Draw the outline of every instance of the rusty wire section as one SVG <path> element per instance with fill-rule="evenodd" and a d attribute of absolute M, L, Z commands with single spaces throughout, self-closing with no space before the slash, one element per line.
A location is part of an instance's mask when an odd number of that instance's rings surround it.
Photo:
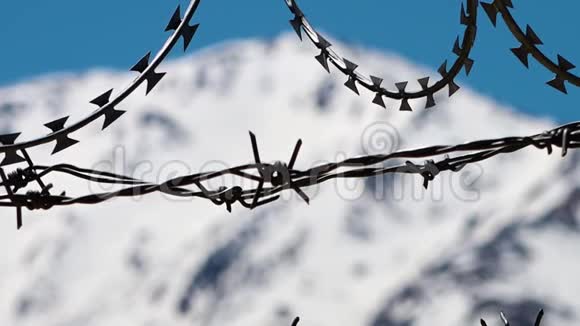
<path fill-rule="evenodd" d="M 534 326 L 540 326 L 544 313 L 543 309 L 541 309 L 536 317 L 534 324 Z M 504 326 L 510 326 L 510 322 L 509 321 L 503 312 L 500 312 L 500 317 Z M 295 318 L 292 323 L 291 326 L 298 326 L 300 319 L 299 317 L 295 317 Z M 488 326 L 484 319 L 480 319 L 480 322 L 481 326 Z"/>
<path fill-rule="evenodd" d="M 384 154 L 353 157 L 342 161 L 323 164 L 304 170 L 295 168 L 302 143 L 299 139 L 287 161 L 263 162 L 255 135 L 250 133 L 253 162 L 222 170 L 181 176 L 159 184 L 107 172 L 84 169 L 68 164 L 49 166 L 34 165 L 25 150 L 20 151 L 26 159 L 28 166 L 7 173 L 0 167 L 1 186 L 5 191 L 5 195 L 0 196 L 0 207 L 17 207 L 17 228 L 22 227 L 22 209 L 36 210 L 41 209 L 47 210 L 56 206 L 89 205 L 97 204 L 119 197 L 138 197 L 153 193 L 162 193 L 177 197 L 194 198 L 203 198 L 218 206 L 225 205 L 227 210 L 231 212 L 233 205 L 237 203 L 246 208 L 252 209 L 279 200 L 281 192 L 290 190 L 297 193 L 307 204 L 310 200 L 304 189 L 334 179 L 375 177 L 388 174 L 412 174 L 420 176 L 425 188 L 443 171 L 457 172 L 467 165 L 489 159 L 500 154 L 511 153 L 530 147 L 545 150 L 552 155 L 554 148 L 560 148 L 562 157 L 566 155 L 569 149 L 580 147 L 580 122 L 574 122 L 539 134 L 523 137 L 512 137 L 475 141 L 457 145 L 445 146 L 433 146 Z M 50 174 L 64 174 L 94 183 L 116 185 L 122 188 L 114 191 L 77 196 L 68 196 L 65 192 L 55 195 L 48 192 L 53 185 L 43 185 L 41 178 Z M 205 183 L 210 180 L 219 178 L 226 175 L 233 176 L 250 181 L 251 186 L 245 188 L 239 186 L 210 189 Z M 27 186 L 33 182 L 38 183 L 43 191 L 25 191 Z M 424 159 L 422 163 L 412 162 L 418 159 Z"/>
<path fill-rule="evenodd" d="M 429 86 L 430 77 L 425 77 L 417 80 L 421 90 L 417 91 L 407 91 L 408 80 L 395 83 L 396 91 L 390 91 L 382 87 L 383 79 L 375 76 L 366 76 L 356 72 L 358 65 L 341 56 L 332 49 L 332 45 L 319 33 L 311 25 L 295 0 L 284 0 L 294 16 L 290 23 L 302 41 L 302 29 L 312 42 L 321 52 L 314 58 L 330 73 L 329 62 L 348 78 L 344 85 L 359 95 L 357 84 L 376 94 L 373 103 L 386 109 L 384 98 L 400 100 L 400 111 L 413 111 L 409 99 L 425 99 L 425 109 L 436 106 L 434 95 L 438 92 L 448 86 L 448 95 L 452 97 L 460 88 L 454 81 L 463 68 L 468 76 L 474 63 L 469 57 L 475 41 L 477 32 L 477 14 L 478 0 L 467 0 L 467 12 L 462 2 L 461 7 L 460 23 L 466 26 L 461 44 L 457 36 L 452 51 L 457 57 L 450 69 L 447 68 L 447 60 L 445 60 L 438 70 L 442 79 Z"/>
<path fill-rule="evenodd" d="M 537 46 L 544 44 L 534 30 L 527 24 L 525 33 L 513 17 L 509 8 L 514 8 L 511 0 L 495 0 L 490 3 L 481 2 L 482 7 L 487 14 L 493 25 L 496 26 L 497 20 L 497 15 L 500 14 L 512 34 L 520 43 L 519 47 L 510 49 L 512 52 L 526 68 L 529 68 L 529 54 L 540 64 L 550 71 L 555 74 L 555 78 L 547 82 L 547 84 L 561 92 L 567 94 L 566 82 L 580 88 L 580 77 L 570 72 L 576 66 L 559 54 L 557 56 L 557 63 L 546 56 Z"/>

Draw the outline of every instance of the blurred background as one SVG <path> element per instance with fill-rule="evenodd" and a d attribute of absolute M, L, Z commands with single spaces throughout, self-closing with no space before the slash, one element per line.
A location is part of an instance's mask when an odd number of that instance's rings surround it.
<path fill-rule="evenodd" d="M 100 205 L 58 208 L 48 211 L 25 212 L 24 229 L 16 231 L 14 210 L 0 209 L 0 323 L 8 325 L 289 325 L 295 316 L 301 316 L 301 325 L 476 325 L 483 316 L 490 324 L 500 323 L 499 311 L 503 310 L 513 325 L 531 325 L 540 308 L 546 310 L 545 325 L 574 325 L 580 320 L 578 276 L 580 155 L 572 151 L 564 158 L 531 148 L 467 167 L 459 173 L 443 173 L 424 191 L 421 177 L 395 176 L 332 182 L 308 189 L 310 206 L 289 192 L 280 201 L 250 212 L 236 205 L 232 214 L 203 200 L 184 200 L 155 195 L 134 199 L 116 199 Z M 443 90 L 434 109 L 422 110 L 424 99 L 414 102 L 415 112 L 397 112 L 397 102 L 387 102 L 387 111 L 370 103 L 373 95 L 362 90 L 359 98 L 342 85 L 346 78 L 334 70 L 328 75 L 313 58 L 318 52 L 309 42 L 300 42 L 287 22 L 292 16 L 282 0 L 254 2 L 203 1 L 193 21 L 201 25 L 188 53 L 182 55 L 180 45 L 159 70 L 169 73 L 147 98 L 140 89 L 118 108 L 129 112 L 104 132 L 98 123 L 72 135 L 81 143 L 52 157 L 50 144 L 29 151 L 36 163 L 46 165 L 64 162 L 160 182 L 178 175 L 221 169 L 253 161 L 248 130 L 255 132 L 264 161 L 287 160 L 298 137 L 305 142 L 295 167 L 302 169 L 356 155 L 382 153 L 437 144 L 454 144 L 478 139 L 534 134 L 577 119 L 575 101 L 580 94 L 570 85 L 566 96 L 544 84 L 554 76 L 534 62 L 526 70 L 508 49 L 519 46 L 500 19 L 494 29 L 480 7 L 478 39 L 471 57 L 476 61 L 470 77 L 456 80 L 463 88 L 449 100 Z M 96 108 L 87 102 L 113 87 L 118 91 L 136 77 L 127 70 L 144 54 L 161 46 L 169 34 L 162 32 L 178 4 L 185 8 L 188 1 L 111 1 L 90 2 L 64 0 L 34 4 L 12 2 L 1 5 L 0 133 L 23 132 L 20 141 L 47 133 L 42 124 L 67 115 L 75 122 Z M 360 2 L 355 5 L 327 0 L 299 3 L 311 22 L 332 41 L 337 51 L 360 65 L 359 71 L 385 78 L 385 85 L 432 75 L 445 59 L 451 60 L 454 39 L 464 31 L 459 22 L 460 2 Z M 573 41 L 578 2 L 561 0 L 551 6 L 514 2 L 514 15 L 522 25 L 529 23 L 543 40 L 546 54 L 553 58 L 559 53 L 574 63 L 580 56 L 580 47 Z M 55 190 L 78 195 L 112 190 L 63 177 L 51 177 Z M 238 181 L 225 179 L 210 183 L 211 188 Z"/>

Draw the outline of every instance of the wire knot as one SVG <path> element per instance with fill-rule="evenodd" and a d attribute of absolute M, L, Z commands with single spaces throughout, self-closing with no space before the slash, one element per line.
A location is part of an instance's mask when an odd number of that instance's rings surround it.
<path fill-rule="evenodd" d="M 564 157 L 566 156 L 571 142 L 570 135 L 571 130 L 567 127 L 562 127 L 564 128 L 560 128 L 547 132 L 551 137 L 550 141 L 550 145 L 553 144 L 562 148 L 561 156 Z M 551 152 L 551 146 L 548 150 L 549 155 Z"/>
<path fill-rule="evenodd" d="M 237 186 L 233 187 L 229 189 L 223 186 L 218 188 L 218 192 L 217 196 L 222 202 L 231 204 L 242 198 L 243 190 L 241 187 Z"/>
<path fill-rule="evenodd" d="M 269 183 L 276 187 L 281 186 L 285 184 L 290 184 L 291 181 L 290 176 L 290 171 L 288 166 L 285 162 L 277 161 L 270 165 L 262 165 L 260 168 L 260 173 L 263 177 L 264 181 Z"/>
<path fill-rule="evenodd" d="M 220 205 L 225 204 L 228 212 L 232 212 L 232 206 L 235 202 L 239 201 L 243 206 L 245 204 L 242 197 L 243 193 L 243 189 L 238 186 L 233 187 L 229 189 L 223 186 L 218 188 L 217 192 L 214 196 L 213 200 L 215 204 Z M 206 192 L 206 190 L 203 191 Z"/>
<path fill-rule="evenodd" d="M 58 203 L 55 197 L 51 196 L 49 191 L 53 186 L 52 184 L 48 184 L 42 191 L 28 191 L 25 196 L 23 201 L 21 204 L 30 210 L 48 210 Z"/>
<path fill-rule="evenodd" d="M 13 191 L 15 192 L 28 186 L 29 183 L 37 179 L 37 175 L 35 171 L 30 168 L 23 169 L 19 168 L 14 171 L 8 174 L 7 181 L 8 185 L 14 187 Z"/>
<path fill-rule="evenodd" d="M 432 160 L 426 160 L 423 166 L 418 165 L 410 161 L 406 161 L 406 166 L 410 172 L 414 173 L 419 174 L 423 177 L 423 188 L 428 189 L 429 182 L 433 181 L 436 176 L 440 173 L 440 170 L 436 163 Z"/>

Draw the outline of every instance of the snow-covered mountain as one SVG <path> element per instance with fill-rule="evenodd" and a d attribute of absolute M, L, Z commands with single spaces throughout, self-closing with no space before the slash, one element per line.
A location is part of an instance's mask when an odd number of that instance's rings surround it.
<path fill-rule="evenodd" d="M 546 309 L 545 325 L 576 325 L 580 319 L 579 200 L 579 157 L 574 151 L 565 158 L 530 149 L 470 166 L 455 174 L 443 173 L 424 191 L 419 176 L 402 176 L 329 183 L 307 190 L 312 199 L 309 207 L 291 194 L 276 203 L 250 212 L 236 205 L 232 214 L 203 200 L 178 200 L 157 194 L 137 199 L 119 199 L 97 206 L 57 208 L 47 212 L 25 212 L 24 230 L 16 232 L 13 209 L 0 209 L 0 325 L 84 326 L 249 325 L 289 325 L 295 316 L 302 316 L 301 325 L 400 325 L 477 325 L 481 317 L 497 325 L 502 309 L 515 325 L 531 325 L 539 308 Z M 298 168 L 366 153 L 468 141 L 483 138 L 531 134 L 554 127 L 551 122 L 522 115 L 464 88 L 449 101 L 442 96 L 433 110 L 423 110 L 420 101 L 413 113 L 397 112 L 394 107 L 385 111 L 370 103 L 372 96 L 363 90 L 358 98 L 342 85 L 345 79 L 339 73 L 326 74 L 312 57 L 317 53 L 308 43 L 300 44 L 291 34 L 270 41 L 248 40 L 220 45 L 163 65 L 168 75 L 148 98 L 138 91 L 120 108 L 129 112 L 103 133 L 98 124 L 72 135 L 82 143 L 50 158 L 51 145 L 30 152 L 37 163 L 69 162 L 82 167 L 96 167 L 159 182 L 180 174 L 252 162 L 249 129 L 256 134 L 264 160 L 287 160 L 298 137 L 305 143 L 297 162 Z M 99 70 L 76 75 L 56 75 L 0 89 L 0 132 L 23 131 L 22 140 L 45 132 L 41 124 L 69 114 L 72 122 L 95 108 L 86 102 L 113 86 L 119 89 L 135 76 L 129 73 Z M 353 48 L 344 54 L 389 83 L 437 75 L 395 56 Z M 66 178 L 52 178 L 55 189 L 78 193 L 105 190 Z"/>

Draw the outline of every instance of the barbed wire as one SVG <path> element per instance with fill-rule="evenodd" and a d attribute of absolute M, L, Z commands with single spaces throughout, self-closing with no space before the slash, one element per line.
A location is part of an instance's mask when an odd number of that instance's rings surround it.
<path fill-rule="evenodd" d="M 534 324 L 534 326 L 540 326 L 544 313 L 543 309 L 541 309 L 536 317 Z M 505 315 L 504 312 L 500 312 L 500 317 L 504 326 L 510 326 L 510 322 L 509 321 Z M 295 318 L 292 323 L 291 326 L 298 326 L 298 325 L 300 321 L 300 317 L 295 317 Z M 481 326 L 487 326 L 487 324 L 485 320 L 480 318 L 480 322 Z"/>
<path fill-rule="evenodd" d="M 0 152 L 4 157 L 0 164 L 0 187 L 4 188 L 6 195 L 0 195 L 0 207 L 16 208 L 17 229 L 23 226 L 22 210 L 48 210 L 58 206 L 95 205 L 116 198 L 138 197 L 154 193 L 161 193 L 176 197 L 205 199 L 218 206 L 225 206 L 230 213 L 235 203 L 250 209 L 276 202 L 283 191 L 293 191 L 308 204 L 310 200 L 304 189 L 333 179 L 377 177 L 388 174 L 405 174 L 420 175 L 425 189 L 442 171 L 458 172 L 468 165 L 486 160 L 501 154 L 514 152 L 530 147 L 545 150 L 551 155 L 554 147 L 561 148 L 563 157 L 571 149 L 580 147 L 580 122 L 574 122 L 536 135 L 521 137 L 509 137 L 475 141 L 458 145 L 432 146 L 383 154 L 360 156 L 338 162 L 326 163 L 303 171 L 295 168 L 302 142 L 298 140 L 288 162 L 280 161 L 266 163 L 262 161 L 255 135 L 250 132 L 254 162 L 223 170 L 179 176 L 158 184 L 104 171 L 80 168 L 70 164 L 58 164 L 50 166 L 35 165 L 28 153 L 28 149 L 56 141 L 52 155 L 79 143 L 69 136 L 103 116 L 103 130 L 120 118 L 126 111 L 115 109 L 142 84 L 146 82 L 146 95 L 150 93 L 167 73 L 155 71 L 182 38 L 186 51 L 199 25 L 189 25 L 201 0 L 191 0 L 182 19 L 180 7 L 176 9 L 165 30 L 174 32 L 153 58 L 150 51 L 130 69 L 140 74 L 122 91 L 114 97 L 112 88 L 89 102 L 99 108 L 83 119 L 67 127 L 69 115 L 44 124 L 51 132 L 46 136 L 22 142 L 16 142 L 21 133 L 0 135 Z M 450 97 L 461 88 L 454 81 L 463 68 L 468 76 L 475 62 L 469 56 L 474 45 L 477 32 L 477 0 L 467 0 L 467 11 L 461 3 L 460 23 L 466 26 L 461 44 L 457 36 L 452 51 L 458 57 L 448 71 L 446 60 L 438 70 L 442 78 L 429 86 L 430 77 L 417 79 L 421 91 L 407 92 L 408 81 L 395 83 L 396 92 L 382 87 L 383 79 L 372 75 L 368 77 L 357 72 L 358 65 L 335 52 L 328 41 L 314 29 L 294 0 L 284 0 L 295 17 L 290 22 L 301 40 L 303 31 L 321 52 L 315 57 L 329 73 L 329 62 L 348 78 L 344 85 L 359 95 L 357 84 L 376 94 L 373 103 L 386 108 L 383 97 L 401 101 L 399 111 L 413 111 L 408 100 L 425 98 L 425 109 L 435 106 L 435 94 L 447 86 Z M 524 33 L 507 8 L 513 8 L 512 0 L 494 0 L 490 3 L 481 4 L 495 27 L 498 13 L 502 16 L 511 32 L 522 45 L 511 50 L 523 64 L 528 68 L 528 56 L 532 55 L 537 61 L 557 76 L 547 84 L 566 94 L 565 81 L 580 87 L 580 78 L 569 71 L 576 67 L 558 53 L 556 64 L 536 47 L 543 43 L 528 24 Z M 57 195 L 50 193 L 55 185 L 43 183 L 43 178 L 53 174 L 62 174 L 88 182 L 121 186 L 119 190 L 71 197 L 64 191 Z M 252 181 L 256 186 L 245 188 L 238 186 L 209 189 L 204 183 L 226 175 L 230 175 Z M 26 163 L 27 167 L 5 172 L 7 166 Z M 36 183 L 42 190 L 26 190 L 31 183 Z M 539 326 L 543 316 L 541 309 L 534 324 Z M 500 315 L 505 326 L 510 324 L 502 311 Z M 415 163 L 413 159 L 427 159 L 422 163 Z M 291 325 L 298 326 L 299 317 Z M 486 322 L 481 318 L 481 326 L 487 326 Z"/>
<path fill-rule="evenodd" d="M 22 133 L 18 132 L 4 135 L 0 135 L 0 153 L 4 153 L 5 157 L 0 163 L 0 167 L 26 161 L 26 159 L 18 154 L 19 150 L 24 150 L 52 142 L 56 142 L 52 154 L 60 152 L 80 142 L 71 138 L 70 134 L 83 128 L 99 118 L 104 116 L 102 131 L 108 127 L 123 115 L 126 111 L 115 109 L 142 84 L 146 82 L 146 96 L 150 93 L 167 73 L 155 71 L 167 57 L 180 39 L 183 39 L 184 51 L 188 48 L 200 24 L 189 25 L 198 7 L 201 0 L 192 0 L 181 19 L 180 5 L 178 6 L 164 31 L 173 31 L 172 35 L 168 38 L 162 47 L 152 59 L 150 51 L 129 70 L 140 73 L 123 91 L 112 97 L 114 89 L 109 90 L 89 102 L 99 108 L 79 121 L 67 127 L 65 126 L 70 116 L 63 117 L 44 124 L 51 132 L 45 136 L 35 139 L 17 143 L 16 141 Z"/>
<path fill-rule="evenodd" d="M 307 19 L 295 0 L 284 0 L 295 18 L 289 21 L 299 37 L 302 41 L 302 29 L 312 42 L 321 52 L 314 58 L 330 73 L 329 62 L 348 78 L 344 85 L 359 95 L 357 84 L 376 94 L 372 102 L 386 109 L 383 97 L 401 101 L 399 111 L 413 111 L 408 100 L 425 98 L 425 108 L 430 108 L 436 105 L 434 94 L 448 86 L 448 95 L 452 97 L 460 88 L 454 80 L 463 68 L 468 76 L 471 71 L 474 61 L 469 56 L 475 42 L 477 31 L 477 14 L 478 0 L 467 0 L 467 12 L 462 1 L 461 8 L 460 23 L 466 26 L 461 44 L 457 36 L 452 51 L 458 57 L 448 71 L 446 59 L 437 71 L 443 77 L 435 83 L 429 86 L 430 77 L 425 77 L 417 80 L 421 90 L 410 92 L 406 90 L 409 81 L 395 83 L 396 91 L 390 91 L 382 87 L 383 79 L 372 75 L 368 77 L 357 72 L 358 65 L 340 55 L 332 49 L 332 44 L 318 32 Z"/>
<path fill-rule="evenodd" d="M 552 154 L 554 148 L 560 148 L 562 157 L 566 155 L 569 150 L 580 147 L 580 122 L 574 122 L 532 136 L 500 138 L 474 141 L 456 145 L 432 146 L 389 153 L 353 157 L 337 162 L 326 163 L 304 170 L 294 168 L 303 142 L 298 140 L 288 161 L 264 162 L 259 151 L 256 136 L 250 132 L 253 162 L 221 170 L 179 176 L 159 184 L 112 173 L 81 168 L 68 164 L 61 164 L 50 166 L 34 165 L 25 150 L 21 151 L 28 164 L 26 168 L 17 169 L 7 174 L 0 167 L 1 187 L 4 187 L 6 194 L 0 197 L 0 207 L 17 207 L 17 228 L 22 226 L 22 208 L 31 210 L 50 209 L 56 206 L 87 205 L 98 204 L 115 198 L 138 197 L 154 193 L 161 193 L 176 197 L 191 198 L 203 198 L 218 206 L 225 205 L 229 213 L 236 203 L 246 208 L 252 209 L 279 200 L 281 192 L 290 190 L 294 192 L 308 204 L 310 199 L 303 189 L 334 179 L 362 178 L 375 177 L 388 174 L 406 174 L 419 175 L 422 179 L 424 189 L 443 171 L 458 172 L 467 165 L 487 160 L 500 154 L 511 153 L 530 147 L 547 151 L 548 155 Z M 57 173 L 67 175 L 94 183 L 124 186 L 118 190 L 72 197 L 63 192 L 59 195 L 53 195 L 48 192 L 53 186 L 40 184 L 42 191 L 33 191 L 23 192 L 31 182 L 42 182 L 40 178 Z M 251 181 L 252 185 L 245 188 L 241 186 L 226 187 L 222 186 L 216 189 L 208 189 L 204 183 L 228 175 Z M 417 159 L 424 159 L 423 163 L 412 162 Z"/>
<path fill-rule="evenodd" d="M 201 0 L 191 0 L 182 19 L 180 6 L 175 10 L 164 31 L 174 31 L 152 60 L 150 51 L 129 70 L 140 73 L 125 89 L 113 97 L 114 88 L 109 90 L 89 102 L 99 108 L 79 121 L 66 127 L 69 116 L 63 117 L 43 125 L 52 132 L 39 138 L 22 142 L 16 142 L 21 134 L 20 132 L 0 135 L 0 154 L 5 154 L 0 164 L 0 176 L 7 192 L 7 196 L 11 201 L 19 203 L 17 211 L 17 225 L 19 229 L 22 225 L 22 218 L 21 207 L 25 206 L 30 209 L 48 209 L 52 206 L 46 198 L 50 198 L 52 185 L 46 185 L 32 168 L 33 164 L 27 150 L 47 143 L 56 142 L 52 151 L 53 155 L 67 149 L 80 142 L 69 135 L 80 130 L 101 117 L 104 117 L 102 130 L 106 129 L 123 115 L 126 111 L 115 109 L 127 99 L 141 84 L 146 83 L 146 96 L 150 93 L 166 74 L 165 72 L 157 72 L 156 70 L 167 57 L 181 38 L 183 41 L 184 52 L 188 48 L 200 24 L 189 25 L 198 7 Z M 16 192 L 25 186 L 31 181 L 36 181 L 42 190 L 28 192 L 25 200 Z M 6 175 L 2 168 L 11 165 L 27 161 L 29 168 L 24 170 L 20 169 Z M 67 170 L 67 172 L 72 175 L 83 177 L 78 171 Z M 104 181 L 105 179 L 94 178 L 95 181 Z M 13 183 L 14 189 L 6 185 Z M 105 172 L 96 175 L 107 176 Z"/>
<path fill-rule="evenodd" d="M 302 41 L 302 30 L 321 52 L 315 58 L 323 66 L 326 71 L 330 73 L 329 62 L 349 79 L 344 85 L 360 96 L 357 84 L 376 94 L 372 102 L 386 109 L 383 97 L 401 101 L 399 111 L 413 111 L 408 100 L 425 98 L 425 109 L 431 108 L 436 105 L 434 95 L 442 89 L 448 86 L 450 97 L 461 88 L 454 81 L 463 68 L 468 76 L 475 61 L 469 57 L 475 43 L 477 31 L 477 0 L 467 0 L 467 12 L 462 1 L 460 23 L 466 26 L 461 46 L 458 37 L 455 41 L 452 52 L 458 56 L 451 68 L 447 71 L 447 60 L 439 67 L 438 71 L 443 78 L 429 87 L 429 76 L 417 80 L 421 87 L 421 91 L 411 92 L 406 91 L 408 81 L 395 83 L 395 88 L 399 91 L 389 91 L 381 86 L 383 79 L 372 75 L 366 76 L 355 71 L 359 65 L 343 57 L 332 49 L 332 44 L 312 26 L 295 0 L 284 0 L 294 17 L 289 23 Z M 556 75 L 547 84 L 563 93 L 567 94 L 566 82 L 580 88 L 580 77 L 570 72 L 576 66 L 561 55 L 557 54 L 557 62 L 553 61 L 536 46 L 544 44 L 534 30 L 527 24 L 525 33 L 512 15 L 509 8 L 513 8 L 512 0 L 494 0 L 490 3 L 480 1 L 483 8 L 494 26 L 497 22 L 497 14 L 501 15 L 511 33 L 520 43 L 519 47 L 511 49 L 512 53 L 529 69 L 529 54 L 539 63 Z"/>
<path fill-rule="evenodd" d="M 534 30 L 527 24 L 525 33 L 513 17 L 509 8 L 514 8 L 512 0 L 495 0 L 490 3 L 480 2 L 483 8 L 494 26 L 497 24 L 497 15 L 500 14 L 511 33 L 520 43 L 519 47 L 510 49 L 512 52 L 526 68 L 529 68 L 529 54 L 541 65 L 555 74 L 555 78 L 547 82 L 547 84 L 563 93 L 567 94 L 565 82 L 568 82 L 575 86 L 580 87 L 580 77 L 570 72 L 576 66 L 559 54 L 557 54 L 557 63 L 550 59 L 536 46 L 544 44 Z"/>

